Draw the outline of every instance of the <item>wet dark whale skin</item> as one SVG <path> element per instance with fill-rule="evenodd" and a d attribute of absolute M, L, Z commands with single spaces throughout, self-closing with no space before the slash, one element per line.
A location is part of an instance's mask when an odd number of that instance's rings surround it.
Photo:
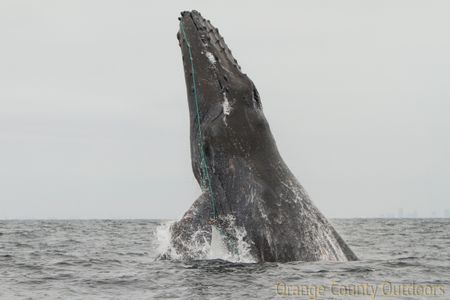
<path fill-rule="evenodd" d="M 196 11 L 182 13 L 180 21 L 185 33 L 180 30 L 177 35 L 182 52 L 190 116 L 191 161 L 195 178 L 201 184 L 199 144 L 203 146 L 205 151 L 214 199 L 220 220 L 233 215 L 235 225 L 246 230 L 245 241 L 250 245 L 251 253 L 257 261 L 281 262 L 330 260 L 334 261 L 357 260 L 356 256 L 339 235 L 328 221 L 311 202 L 308 195 L 284 162 L 279 153 L 276 144 L 264 115 L 260 98 L 255 86 L 248 76 L 244 74 L 216 28 Z M 171 226 L 171 243 L 174 249 L 185 258 L 195 258 L 192 244 L 210 241 L 212 227 L 208 224 L 212 211 L 209 191 L 205 188 L 203 193 L 192 205 L 182 218 Z M 190 44 L 195 70 L 195 79 L 198 96 L 202 141 L 199 140 L 192 80 L 191 62 L 184 34 Z"/>

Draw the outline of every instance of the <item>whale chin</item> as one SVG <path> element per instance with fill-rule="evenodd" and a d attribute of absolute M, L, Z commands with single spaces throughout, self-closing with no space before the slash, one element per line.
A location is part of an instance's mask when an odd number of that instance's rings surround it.
<path fill-rule="evenodd" d="M 177 256 L 186 259 L 200 259 L 208 257 L 208 246 L 211 242 L 212 223 L 219 228 L 228 243 L 229 250 L 241 258 L 250 256 L 255 261 L 274 261 L 278 262 L 297 261 L 316 261 L 320 260 L 339 261 L 357 260 L 356 256 L 328 221 L 313 204 L 308 195 L 284 162 L 279 153 L 268 123 L 264 115 L 260 96 L 253 82 L 241 69 L 218 30 L 197 11 L 181 12 L 179 31 L 177 35 L 182 54 L 190 118 L 191 159 L 194 176 L 204 191 L 179 221 L 171 225 L 171 248 L 163 257 Z"/>

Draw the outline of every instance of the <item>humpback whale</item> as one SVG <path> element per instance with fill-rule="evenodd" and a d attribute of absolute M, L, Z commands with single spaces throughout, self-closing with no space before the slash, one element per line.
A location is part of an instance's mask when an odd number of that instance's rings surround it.
<path fill-rule="evenodd" d="M 210 243 L 213 229 L 218 228 L 227 241 L 231 252 L 234 243 L 240 239 L 245 242 L 252 257 L 259 262 L 316 261 L 322 260 L 337 261 L 357 260 L 356 256 L 328 221 L 311 201 L 308 195 L 281 157 L 264 114 L 260 95 L 251 79 L 244 73 L 217 29 L 197 11 L 186 11 L 181 13 L 179 30 L 177 36 L 182 54 L 190 118 L 190 148 L 193 173 L 203 192 L 182 217 L 170 226 L 171 248 L 163 257 L 168 257 L 175 254 L 187 259 L 203 258 L 202 245 Z"/>

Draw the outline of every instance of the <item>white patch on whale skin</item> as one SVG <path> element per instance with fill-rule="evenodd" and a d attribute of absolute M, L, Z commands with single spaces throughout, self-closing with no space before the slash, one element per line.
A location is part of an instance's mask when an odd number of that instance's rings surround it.
<path fill-rule="evenodd" d="M 223 111 L 225 115 L 230 115 L 230 114 L 232 110 L 232 108 L 229 101 L 228 100 L 227 95 L 226 97 L 226 93 L 224 93 L 223 96 L 224 99 L 223 104 Z"/>
<path fill-rule="evenodd" d="M 205 54 L 211 64 L 215 64 L 217 62 L 214 56 L 211 52 L 207 51 L 206 50 Z"/>
<path fill-rule="evenodd" d="M 224 115 L 223 120 L 225 124 L 226 126 L 227 124 L 226 117 L 230 115 L 233 108 L 232 107 L 226 95 L 226 93 L 223 93 L 223 95 L 224 101 L 222 102 L 223 112 Z"/>
<path fill-rule="evenodd" d="M 255 200 L 256 195 L 256 191 L 252 188 L 250 188 L 250 191 L 248 201 L 253 204 L 253 203 Z"/>

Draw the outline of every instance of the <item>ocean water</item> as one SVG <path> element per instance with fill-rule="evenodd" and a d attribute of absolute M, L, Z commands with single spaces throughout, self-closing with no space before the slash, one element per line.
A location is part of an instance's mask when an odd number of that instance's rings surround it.
<path fill-rule="evenodd" d="M 112 220 L 0 221 L 0 299 L 220 299 L 272 299 L 276 298 L 295 299 L 450 299 L 450 219 L 331 219 L 333 225 L 359 257 L 360 261 L 344 262 L 236 263 L 218 259 L 195 261 L 163 261 L 155 259 L 168 240 L 164 225 L 167 221 L 149 220 Z"/>

